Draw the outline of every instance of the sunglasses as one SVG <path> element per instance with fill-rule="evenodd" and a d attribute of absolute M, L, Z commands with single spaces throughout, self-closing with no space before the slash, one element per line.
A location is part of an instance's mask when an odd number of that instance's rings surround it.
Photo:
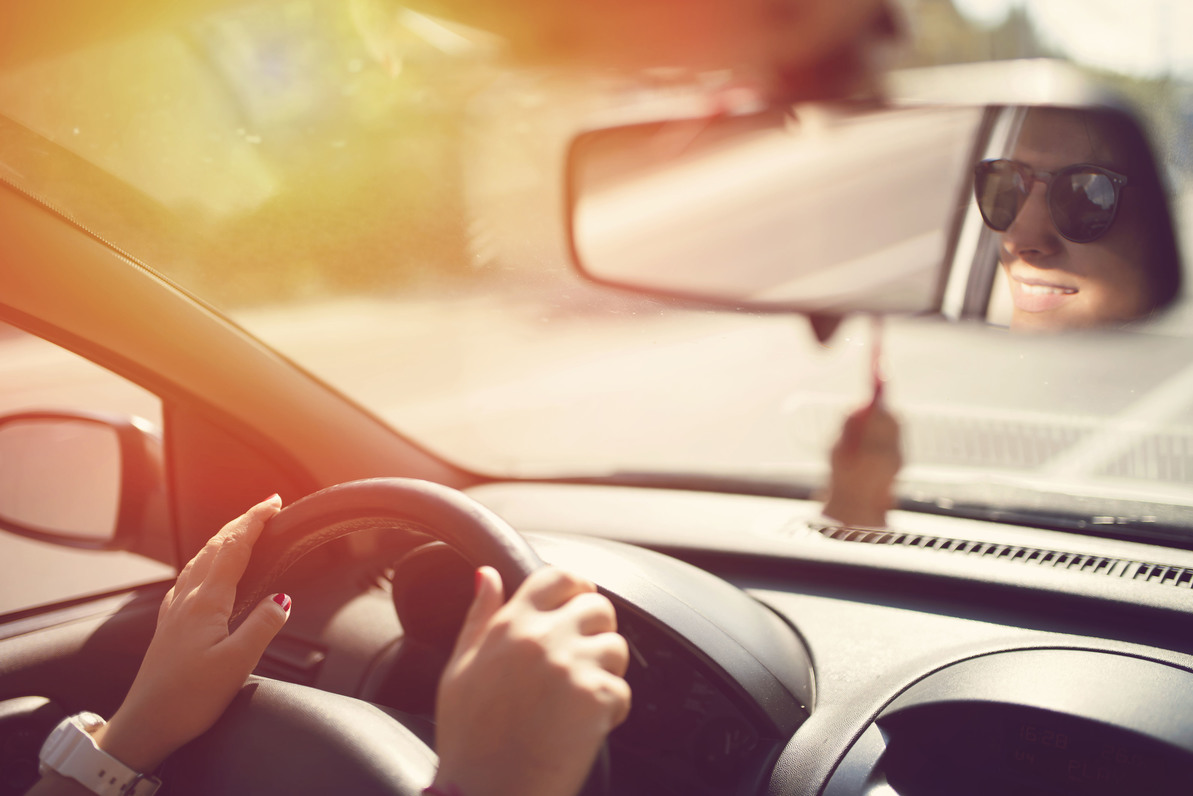
<path fill-rule="evenodd" d="M 1053 225 L 1063 238 L 1078 243 L 1087 243 L 1096 240 L 1108 231 L 1116 217 L 1121 189 L 1129 181 L 1125 175 L 1091 164 L 1074 164 L 1052 172 L 1034 169 L 1023 163 L 1008 159 L 987 159 L 976 164 L 974 174 L 974 189 L 978 207 L 987 226 L 1001 233 L 1009 228 L 1025 204 L 1036 181 L 1046 184 L 1046 203 Z"/>

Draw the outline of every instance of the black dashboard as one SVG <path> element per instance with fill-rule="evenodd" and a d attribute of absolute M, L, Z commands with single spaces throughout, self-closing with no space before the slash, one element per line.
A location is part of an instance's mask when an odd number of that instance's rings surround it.
<path fill-rule="evenodd" d="M 1193 751 L 1190 717 L 1193 706 L 1193 675 L 1185 670 L 1136 656 L 1086 650 L 1055 648 L 1010 651 L 975 657 L 943 668 L 914 683 L 889 704 L 851 747 L 824 789 L 825 796 L 868 793 L 916 795 L 965 793 L 980 796 L 1004 794 L 1099 796 L 1128 793 L 1173 794 L 1189 792 Z"/>
<path fill-rule="evenodd" d="M 1193 599 L 1183 572 L 1193 568 L 1191 551 L 1007 525 L 895 512 L 892 535 L 912 538 L 913 544 L 890 544 L 832 532 L 821 524 L 815 503 L 787 499 L 604 486 L 520 483 L 484 485 L 469 492 L 524 534 L 544 559 L 590 577 L 614 602 L 631 651 L 632 716 L 609 738 L 611 795 L 637 796 L 673 794 L 875 796 L 1035 794 L 1064 796 L 1187 793 L 1193 781 Z M 317 686 L 395 707 L 384 684 L 408 680 L 411 668 L 394 665 L 423 639 L 441 655 L 471 590 L 470 570 L 446 557 L 429 565 L 398 565 L 392 591 L 406 636 L 373 597 L 360 598 L 314 633 L 329 644 Z M 456 583 L 458 594 L 444 596 L 443 582 Z"/>
<path fill-rule="evenodd" d="M 807 646 L 781 616 L 721 579 L 681 561 L 640 548 L 591 538 L 526 534 L 544 559 L 591 578 L 617 606 L 619 628 L 629 644 L 631 660 L 627 678 L 635 697 L 630 717 L 609 739 L 614 781 L 618 792 L 633 796 L 652 794 L 715 794 L 756 792 L 786 740 L 805 722 L 814 702 L 814 672 Z"/>
<path fill-rule="evenodd" d="M 825 533 L 815 504 L 774 498 L 562 485 L 492 485 L 471 493 L 528 535 L 546 559 L 587 573 L 619 601 L 627 638 L 650 667 L 631 671 L 636 715 L 613 741 L 653 762 L 654 782 L 635 769 L 619 793 L 815 794 L 893 796 L 1029 794 L 1072 795 L 1188 793 L 1193 784 L 1193 596 L 1180 573 L 1193 564 L 1189 551 L 1021 527 L 897 512 L 891 526 L 916 529 L 919 538 L 976 540 L 970 545 L 858 544 Z M 632 569 L 712 627 L 696 627 L 664 612 L 642 617 L 643 596 L 624 586 Z M 596 535 L 659 549 L 698 565 L 692 569 L 633 547 L 625 549 L 621 570 L 590 552 Z M 713 585 L 723 578 L 779 622 L 767 622 Z M 765 691 L 777 682 L 797 699 L 792 707 Z M 1127 562 L 1110 569 L 1101 561 Z M 658 665 L 666 674 L 646 675 Z"/>

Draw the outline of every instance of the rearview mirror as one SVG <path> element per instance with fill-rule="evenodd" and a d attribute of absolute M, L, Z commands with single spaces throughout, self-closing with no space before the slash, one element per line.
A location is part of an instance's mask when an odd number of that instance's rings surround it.
<path fill-rule="evenodd" d="M 843 104 L 770 109 L 742 116 L 668 120 L 588 131 L 571 142 L 567 174 L 569 232 L 574 261 L 589 279 L 639 292 L 737 308 L 833 315 L 855 312 L 942 314 L 954 318 L 977 318 L 1028 328 L 1027 319 L 1052 328 L 1120 324 L 1148 316 L 1171 302 L 1179 287 L 1179 263 L 1166 199 L 1146 137 L 1130 114 L 1111 109 L 1048 106 L 950 105 L 873 106 Z M 1043 172 L 1081 163 L 1104 168 L 1049 177 Z M 982 175 L 981 208 L 975 198 L 975 173 Z M 1100 175 L 1105 172 L 1126 176 L 1122 183 Z M 1072 226 L 1058 235 L 1057 222 Z"/>

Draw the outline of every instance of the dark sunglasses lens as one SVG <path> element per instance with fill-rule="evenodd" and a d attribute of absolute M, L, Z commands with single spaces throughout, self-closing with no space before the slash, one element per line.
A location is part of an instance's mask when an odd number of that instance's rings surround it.
<path fill-rule="evenodd" d="M 1010 227 L 1022 206 L 1026 195 L 1023 180 L 1017 169 L 1011 164 L 1004 161 L 987 161 L 979 164 L 975 174 L 975 195 L 979 209 L 987 225 L 997 231 L 1004 231 Z"/>
<path fill-rule="evenodd" d="M 1109 228 L 1115 216 L 1117 198 L 1114 184 L 1108 175 L 1094 171 L 1078 171 L 1058 175 L 1051 186 L 1050 211 L 1057 230 L 1068 239 L 1075 242 L 1090 242 L 1104 234 Z"/>

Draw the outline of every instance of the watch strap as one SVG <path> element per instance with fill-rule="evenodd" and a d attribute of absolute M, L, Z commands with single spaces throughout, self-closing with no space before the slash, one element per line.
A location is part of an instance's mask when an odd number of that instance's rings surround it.
<path fill-rule="evenodd" d="M 153 796 L 161 784 L 158 778 L 133 770 L 98 747 L 89 730 L 104 723 L 96 714 L 77 714 L 62 721 L 51 733 L 42 747 L 40 755 L 40 767 L 43 772 L 49 768 L 61 775 L 75 780 L 98 796 Z"/>

